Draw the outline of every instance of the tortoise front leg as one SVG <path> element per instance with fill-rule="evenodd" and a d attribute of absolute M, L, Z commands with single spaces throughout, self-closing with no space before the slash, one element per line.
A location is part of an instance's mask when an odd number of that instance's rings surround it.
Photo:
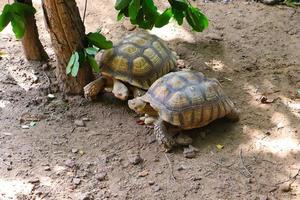
<path fill-rule="evenodd" d="M 170 151 L 172 148 L 172 147 L 176 145 L 176 142 L 172 134 L 169 133 L 167 129 L 166 124 L 163 120 L 159 119 L 154 125 L 154 133 L 157 140 L 159 144 L 163 146 L 163 147 L 166 151 Z"/>
<path fill-rule="evenodd" d="M 84 87 L 84 95 L 86 99 L 91 100 L 95 100 L 99 92 L 103 91 L 104 88 L 107 82 L 107 79 L 105 77 L 101 76 L 99 78 L 91 82 Z"/>
<path fill-rule="evenodd" d="M 113 85 L 113 89 L 112 92 L 116 98 L 123 100 L 127 100 L 129 95 L 129 91 L 126 85 L 121 82 L 121 81 L 114 79 Z"/>

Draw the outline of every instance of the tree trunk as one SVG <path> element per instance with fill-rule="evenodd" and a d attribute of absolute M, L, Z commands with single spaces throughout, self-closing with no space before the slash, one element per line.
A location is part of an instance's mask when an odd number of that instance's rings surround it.
<path fill-rule="evenodd" d="M 83 87 L 90 82 L 94 77 L 91 68 L 87 63 L 83 63 L 80 67 L 78 74 L 76 78 L 66 75 L 66 66 L 69 60 L 71 55 L 74 51 L 81 50 L 84 46 L 85 32 L 85 28 L 80 16 L 75 0 L 43 0 L 42 2 L 45 19 L 46 24 L 50 33 L 52 43 L 57 60 L 57 78 L 59 82 L 61 90 L 65 93 L 70 94 L 81 94 L 83 91 Z"/>
<path fill-rule="evenodd" d="M 39 36 L 34 15 L 29 15 L 27 16 L 26 17 L 26 27 L 24 36 L 22 40 L 23 50 L 24 48 L 24 53 L 27 59 L 27 60 L 40 61 L 47 61 L 49 58 L 42 45 L 39 39 Z M 32 0 L 18 0 L 18 2 L 25 3 L 31 6 L 32 6 Z"/>

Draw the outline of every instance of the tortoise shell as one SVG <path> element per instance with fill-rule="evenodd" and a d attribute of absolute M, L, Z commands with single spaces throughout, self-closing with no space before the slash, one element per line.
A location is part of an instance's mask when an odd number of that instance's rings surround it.
<path fill-rule="evenodd" d="M 136 34 L 131 34 L 124 38 L 117 44 L 111 49 L 105 51 L 101 59 L 100 64 L 102 68 L 102 73 L 105 75 L 111 76 L 117 79 L 128 83 L 134 86 L 144 89 L 148 89 L 152 84 L 156 80 L 176 67 L 176 57 L 174 53 L 169 49 L 161 39 L 154 35 L 149 34 L 145 33 L 134 33 Z"/>
<path fill-rule="evenodd" d="M 167 122 L 183 129 L 190 129 L 204 126 L 216 119 L 221 118 L 230 113 L 231 113 L 234 108 L 234 104 L 226 95 L 223 91 L 221 86 L 218 80 L 204 77 L 203 73 L 192 71 L 180 71 L 176 72 L 172 72 L 160 78 L 156 81 L 153 84 L 142 98 L 152 106 L 159 114 L 162 119 Z"/>

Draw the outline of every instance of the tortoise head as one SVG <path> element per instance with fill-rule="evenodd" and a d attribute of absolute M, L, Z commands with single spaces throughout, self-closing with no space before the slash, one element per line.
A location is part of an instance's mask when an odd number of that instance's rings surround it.
<path fill-rule="evenodd" d="M 128 101 L 128 104 L 129 108 L 140 114 L 146 113 L 145 112 L 145 108 L 147 104 L 147 102 L 145 102 L 142 98 L 138 97 L 133 99 Z"/>

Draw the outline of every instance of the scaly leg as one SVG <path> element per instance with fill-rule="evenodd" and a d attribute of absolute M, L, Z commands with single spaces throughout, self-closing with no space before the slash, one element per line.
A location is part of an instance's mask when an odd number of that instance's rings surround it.
<path fill-rule="evenodd" d="M 99 78 L 91 82 L 84 87 L 84 95 L 86 99 L 91 100 L 95 100 L 97 96 L 97 94 L 101 92 L 104 88 L 106 84 L 107 80 L 105 77 L 101 76 Z"/>
<path fill-rule="evenodd" d="M 112 92 L 116 98 L 123 100 L 127 100 L 129 95 L 129 91 L 126 85 L 120 81 L 115 79 L 113 84 L 113 88 Z"/>
<path fill-rule="evenodd" d="M 154 128 L 154 133 L 159 144 L 163 146 L 163 147 L 166 151 L 170 151 L 172 148 L 172 147 L 176 145 L 176 142 L 173 136 L 174 135 L 172 135 L 168 133 L 166 125 L 164 121 L 160 119 L 155 123 Z"/>

